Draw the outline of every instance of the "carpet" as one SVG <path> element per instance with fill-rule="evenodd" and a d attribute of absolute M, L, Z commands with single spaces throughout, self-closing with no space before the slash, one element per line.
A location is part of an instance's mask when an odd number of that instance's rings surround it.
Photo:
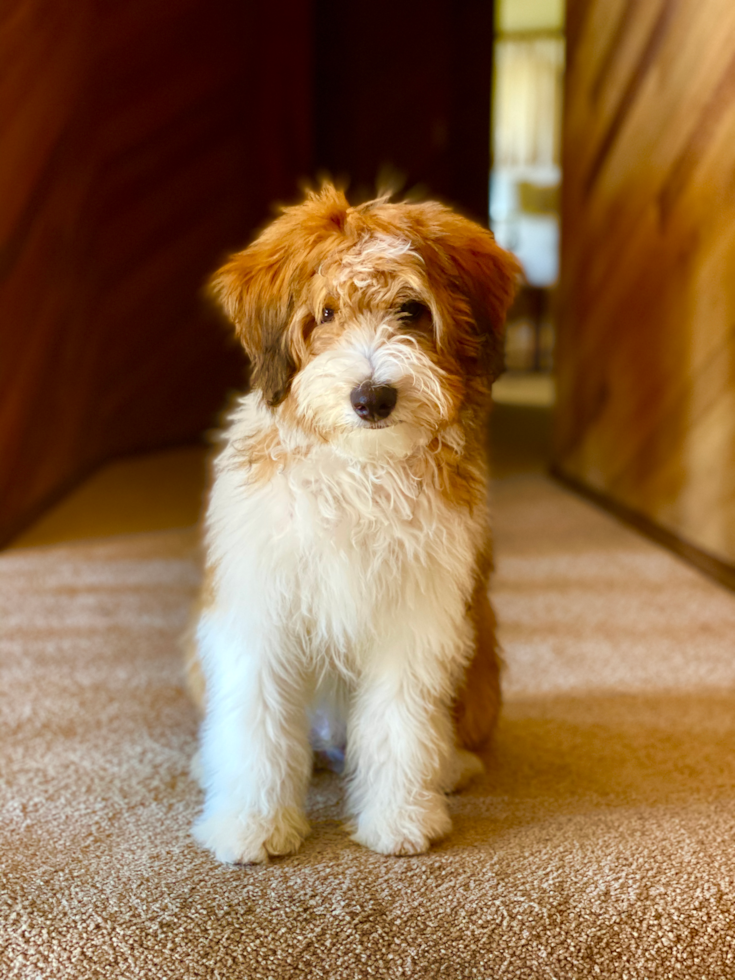
<path fill-rule="evenodd" d="M 371 854 L 350 841 L 341 824 L 342 784 L 331 773 L 315 775 L 307 804 L 313 831 L 299 854 L 255 869 L 219 867 L 188 835 L 201 795 L 187 773 L 196 738 L 196 716 L 185 695 L 176 643 L 199 578 L 194 531 L 166 531 L 4 553 L 0 561 L 0 976 L 11 980 L 150 980 L 404 977 L 461 980 L 735 978 L 735 596 L 541 475 L 522 474 L 494 484 L 497 567 L 493 588 L 505 654 L 505 703 L 496 740 L 487 757 L 487 776 L 450 800 L 455 832 L 427 855 L 396 859 Z"/>

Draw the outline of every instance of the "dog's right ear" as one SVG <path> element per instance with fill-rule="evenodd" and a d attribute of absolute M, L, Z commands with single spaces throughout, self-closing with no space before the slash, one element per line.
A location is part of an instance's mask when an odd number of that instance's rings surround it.
<path fill-rule="evenodd" d="M 317 191 L 309 191 L 301 204 L 284 208 L 281 216 L 265 229 L 252 245 L 233 256 L 213 277 L 210 285 L 213 293 L 236 328 L 236 333 L 252 363 L 252 384 L 261 390 L 267 404 L 275 408 L 287 396 L 297 367 L 298 353 L 289 346 L 289 325 L 300 302 L 304 288 L 335 241 L 341 237 L 349 205 L 343 193 L 326 181 Z"/>
<path fill-rule="evenodd" d="M 236 328 L 236 333 L 252 363 L 251 384 L 261 390 L 266 403 L 275 408 L 287 395 L 297 367 L 285 339 L 293 308 L 291 270 L 282 249 L 273 247 L 273 243 L 258 240 L 245 250 L 232 256 L 211 280 L 211 290 Z"/>

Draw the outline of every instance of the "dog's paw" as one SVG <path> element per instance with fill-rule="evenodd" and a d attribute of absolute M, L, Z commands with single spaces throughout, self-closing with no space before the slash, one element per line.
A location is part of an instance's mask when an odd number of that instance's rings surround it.
<path fill-rule="evenodd" d="M 465 788 L 471 781 L 485 773 L 485 767 L 479 756 L 472 752 L 462 749 L 456 749 L 452 755 L 443 780 L 443 788 L 445 792 L 456 792 Z"/>
<path fill-rule="evenodd" d="M 421 807 L 409 806 L 404 809 L 381 813 L 361 814 L 357 819 L 352 839 L 370 849 L 384 855 L 405 856 L 415 855 L 427 851 L 432 843 L 445 837 L 451 830 L 451 820 L 444 797 L 436 794 L 429 804 Z"/>
<path fill-rule="evenodd" d="M 309 830 L 308 822 L 302 813 L 295 808 L 284 808 L 272 816 L 266 817 L 260 815 L 223 810 L 201 818 L 193 827 L 193 835 L 200 845 L 212 852 L 217 859 L 223 863 L 241 865 L 266 863 L 270 856 L 282 856 L 296 852 Z"/>

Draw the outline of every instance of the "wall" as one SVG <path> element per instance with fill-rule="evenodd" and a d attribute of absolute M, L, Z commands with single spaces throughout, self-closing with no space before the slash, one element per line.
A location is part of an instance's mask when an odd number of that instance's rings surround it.
<path fill-rule="evenodd" d="M 724 562 L 735 563 L 735 94 L 735 5 L 729 0 L 570 0 L 568 7 L 568 63 L 563 144 L 562 261 L 558 347 L 558 403 L 554 456 L 559 471 Z"/>
<path fill-rule="evenodd" d="M 334 0 L 286 0 L 269 4 L 246 0 L 7 0 L 0 22 L 0 384 L 0 545 L 71 485 L 107 458 L 195 439 L 216 421 L 228 387 L 243 386 L 245 361 L 200 296 L 200 287 L 225 253 L 245 244 L 276 202 L 294 200 L 301 180 L 325 170 L 352 179 L 351 195 L 370 195 L 384 166 L 484 219 L 487 214 L 493 7 L 487 0 L 409 0 L 397 6 L 384 0 L 337 6 Z"/>
<path fill-rule="evenodd" d="M 386 175 L 398 178 L 399 189 L 439 197 L 459 206 L 471 216 L 487 224 L 490 159 L 490 97 L 492 72 L 493 0 L 401 0 L 374 0 L 351 3 L 317 0 L 314 55 L 316 94 L 315 117 L 316 163 L 338 178 L 350 178 L 350 193 L 363 200 L 375 194 L 376 178 Z"/>
<path fill-rule="evenodd" d="M 305 0 L 263 6 L 232 0 L 74 0 L 7 0 L 0 25 L 0 374 L 0 544 L 70 484 L 106 457 L 191 439 L 215 421 L 226 388 L 243 382 L 244 362 L 199 296 L 200 286 L 227 250 L 239 246 L 268 214 L 271 200 L 294 195 L 297 178 L 311 169 L 310 4 Z"/>

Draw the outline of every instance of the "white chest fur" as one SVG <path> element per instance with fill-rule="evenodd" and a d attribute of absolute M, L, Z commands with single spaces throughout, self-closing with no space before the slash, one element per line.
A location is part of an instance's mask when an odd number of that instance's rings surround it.
<path fill-rule="evenodd" d="M 289 628 L 312 655 L 337 657 L 341 661 L 359 659 L 374 637 L 402 622 L 443 611 L 447 630 L 462 617 L 472 586 L 476 548 L 484 517 L 449 505 L 435 485 L 418 478 L 409 458 L 368 462 L 345 459 L 326 445 L 303 454 L 292 452 L 273 459 L 266 479 L 260 479 L 247 450 L 272 422 L 246 398 L 231 431 L 230 440 L 219 461 L 208 518 L 210 560 L 217 571 L 218 589 L 225 608 L 251 604 L 258 607 L 259 615 Z"/>

